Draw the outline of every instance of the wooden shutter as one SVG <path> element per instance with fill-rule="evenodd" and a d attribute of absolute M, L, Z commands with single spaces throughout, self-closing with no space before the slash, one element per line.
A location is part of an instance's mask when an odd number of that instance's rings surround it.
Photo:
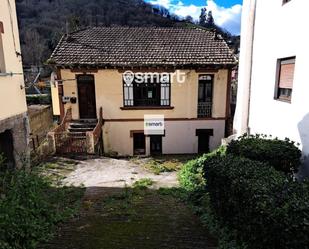
<path fill-rule="evenodd" d="M 291 59 L 285 60 L 281 60 L 280 73 L 279 84 L 279 88 L 292 89 L 293 87 L 294 72 L 295 66 L 295 58 Z"/>

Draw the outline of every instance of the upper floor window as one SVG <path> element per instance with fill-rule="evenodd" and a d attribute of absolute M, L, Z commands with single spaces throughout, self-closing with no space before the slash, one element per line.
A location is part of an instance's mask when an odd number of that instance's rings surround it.
<path fill-rule="evenodd" d="M 4 29 L 3 24 L 0 20 L 0 73 L 1 73 L 5 72 L 5 68 L 4 55 L 3 43 L 2 38 L 2 34 L 4 33 Z"/>
<path fill-rule="evenodd" d="M 291 1 L 292 0 L 283 0 L 283 4 L 285 4 Z"/>
<path fill-rule="evenodd" d="M 131 75 L 132 78 L 130 82 L 123 80 L 124 98 L 124 107 L 149 107 L 170 106 L 170 76 L 166 74 L 150 73 L 144 74 L 137 74 Z"/>
<path fill-rule="evenodd" d="M 295 67 L 295 61 L 296 57 L 290 57 L 292 58 L 279 59 L 278 62 L 278 78 L 277 83 L 276 96 L 275 96 L 277 99 L 286 101 L 290 102 L 291 100 L 292 93 L 293 89 L 294 73 Z"/>
<path fill-rule="evenodd" d="M 199 77 L 198 90 L 198 117 L 201 118 L 210 117 L 212 116 L 213 96 L 213 82 L 214 76 L 212 75 L 202 75 Z"/>

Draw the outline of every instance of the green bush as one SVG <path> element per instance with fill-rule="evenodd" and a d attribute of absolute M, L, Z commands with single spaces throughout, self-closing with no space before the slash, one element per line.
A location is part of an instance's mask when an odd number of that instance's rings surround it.
<path fill-rule="evenodd" d="M 40 94 L 42 95 L 36 94 L 38 95 L 28 95 L 26 96 L 27 104 L 30 105 L 46 105 L 51 104 L 51 95 L 47 94 Z"/>
<path fill-rule="evenodd" d="M 259 249 L 263 248 L 276 249 L 309 249 L 309 182 L 302 183 L 294 182 L 289 178 L 266 163 L 255 161 L 245 158 L 241 158 L 228 155 L 226 156 L 217 156 L 208 158 L 204 163 L 204 176 L 207 183 L 206 189 L 209 195 L 211 208 L 220 224 L 226 227 L 235 235 L 235 239 L 241 244 L 246 244 L 251 249 Z"/>
<path fill-rule="evenodd" d="M 251 136 L 244 135 L 238 139 L 233 141 L 228 145 L 227 150 L 227 154 L 230 154 L 243 157 L 262 162 L 266 162 L 273 166 L 276 169 L 285 173 L 293 173 L 297 172 L 301 163 L 301 152 L 295 144 L 295 143 L 287 139 L 283 140 L 275 139 L 270 139 L 266 136 L 260 135 Z"/>
<path fill-rule="evenodd" d="M 46 241 L 52 234 L 53 229 L 56 224 L 71 216 L 78 206 L 78 201 L 81 197 L 83 192 L 81 189 L 65 188 L 58 188 L 54 187 L 46 180 L 38 176 L 34 173 L 22 170 L 16 171 L 8 171 L 0 173 L 0 248 L 7 249 L 30 249 L 35 248 L 40 241 Z"/>
<path fill-rule="evenodd" d="M 218 149 L 208 154 L 204 154 L 203 156 L 193 160 L 191 160 L 184 165 L 181 169 L 178 176 L 180 184 L 182 188 L 189 192 L 197 192 L 201 191 L 204 192 L 205 187 L 206 183 L 205 180 L 202 175 L 203 171 L 203 167 L 206 160 L 210 157 L 214 156 L 218 154 L 224 155 L 225 153 L 226 148 L 222 146 Z"/>
<path fill-rule="evenodd" d="M 203 190 L 205 186 L 205 181 L 203 177 L 202 176 L 202 171 L 204 163 L 206 159 L 205 157 L 200 157 L 202 158 L 191 160 L 186 163 L 180 171 L 179 176 L 179 180 L 182 187 L 186 190 L 191 192 L 194 191 Z"/>

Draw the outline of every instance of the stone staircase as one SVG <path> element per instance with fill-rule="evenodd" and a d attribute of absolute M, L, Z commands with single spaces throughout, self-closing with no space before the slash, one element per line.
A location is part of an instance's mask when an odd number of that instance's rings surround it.
<path fill-rule="evenodd" d="M 100 108 L 99 119 L 85 119 L 73 120 L 72 115 L 72 110 L 70 107 L 66 112 L 62 120 L 61 124 L 48 134 L 49 141 L 54 150 L 55 154 L 102 154 L 103 152 L 102 131 L 102 127 L 104 123 L 103 117 L 103 113 L 102 108 Z"/>
<path fill-rule="evenodd" d="M 79 120 L 73 120 L 70 122 L 68 127 L 69 135 L 70 137 L 70 134 L 77 138 L 81 139 L 84 138 L 86 139 L 86 132 L 90 132 L 93 131 L 97 124 L 98 120 L 94 119 L 81 119 Z"/>

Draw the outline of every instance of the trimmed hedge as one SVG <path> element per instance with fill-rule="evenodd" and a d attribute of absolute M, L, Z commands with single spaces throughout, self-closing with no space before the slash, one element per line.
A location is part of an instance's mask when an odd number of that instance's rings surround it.
<path fill-rule="evenodd" d="M 220 223 L 234 233 L 237 241 L 242 244 L 246 244 L 251 249 L 259 249 L 263 248 L 276 249 L 309 249 L 309 182 L 302 183 L 294 182 L 282 173 L 265 163 L 228 155 L 226 156 L 217 156 L 208 158 L 204 163 L 204 176 L 207 183 L 206 188 L 209 194 L 211 208 L 214 212 L 216 217 Z"/>
<path fill-rule="evenodd" d="M 230 154 L 243 157 L 262 162 L 267 162 L 271 165 L 276 169 L 285 173 L 293 173 L 297 172 L 301 163 L 301 152 L 295 144 L 296 143 L 288 139 L 282 140 L 276 139 L 269 139 L 264 135 L 249 135 L 251 136 L 244 135 L 237 140 L 233 140 L 227 147 L 227 154 Z"/>

